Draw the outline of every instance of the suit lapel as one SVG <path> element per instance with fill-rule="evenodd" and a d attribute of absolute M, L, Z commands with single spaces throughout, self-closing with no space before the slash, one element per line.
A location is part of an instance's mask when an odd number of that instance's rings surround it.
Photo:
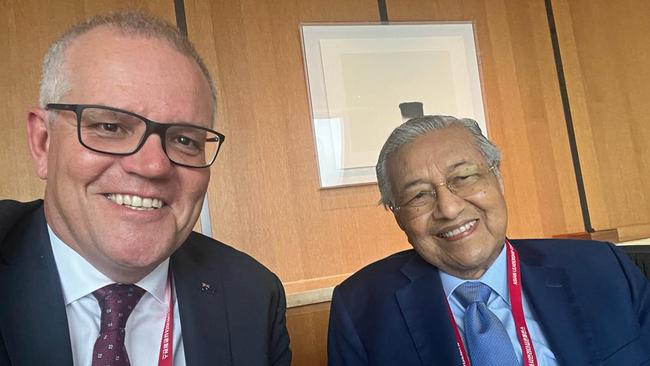
<path fill-rule="evenodd" d="M 171 258 L 172 269 L 179 307 L 185 356 L 187 366 L 212 365 L 228 366 L 232 364 L 230 347 L 229 328 L 224 291 L 222 285 L 221 278 L 218 273 L 218 264 L 212 264 L 210 269 L 203 262 L 200 253 L 194 253 L 186 248 L 192 243 L 186 243 Z M 192 240 L 193 234 L 188 240 Z"/>
<path fill-rule="evenodd" d="M 550 344 L 551 349 L 555 354 L 560 364 L 575 365 L 584 365 L 591 364 L 590 355 L 597 355 L 593 340 L 592 333 L 584 319 L 582 310 L 575 300 L 575 296 L 564 270 L 558 268 L 546 267 L 542 265 L 532 265 L 527 263 L 526 254 L 520 250 L 522 280 L 526 296 Z"/>
<path fill-rule="evenodd" d="M 0 277 L 0 288 L 4 289 L 0 315 L 3 329 L 9 336 L 4 339 L 9 354 L 15 364 L 34 365 L 42 364 L 63 365 L 73 365 L 67 317 L 59 278 L 50 243 L 42 207 L 35 211 L 23 222 L 18 224 L 6 239 L 4 257 L 7 265 L 2 271 Z"/>
<path fill-rule="evenodd" d="M 439 275 L 437 269 L 424 261 L 416 254 L 401 270 L 410 279 L 410 283 L 396 291 L 396 297 L 414 343 L 423 365 L 460 365 L 461 361 L 458 353 L 452 326 L 448 313 L 447 304 Z"/>

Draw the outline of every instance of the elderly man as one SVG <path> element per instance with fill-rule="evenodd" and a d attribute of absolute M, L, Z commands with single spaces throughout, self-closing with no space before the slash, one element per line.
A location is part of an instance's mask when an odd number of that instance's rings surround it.
<path fill-rule="evenodd" d="M 332 302 L 328 343 L 330 365 L 470 365 L 480 366 L 529 365 L 640 365 L 650 363 L 650 284 L 626 256 L 610 244 L 586 241 L 546 240 L 509 240 L 505 237 L 507 216 L 502 177 L 499 172 L 500 155 L 498 149 L 484 137 L 475 121 L 444 116 L 426 116 L 408 121 L 393 131 L 381 151 L 377 166 L 377 174 L 383 204 L 389 208 L 414 249 L 395 254 L 363 268 L 335 289 Z"/>
<path fill-rule="evenodd" d="M 29 146 L 37 174 L 46 181 L 45 200 L 23 204 L 13 201 L 0 202 L 0 365 L 243 365 L 290 365 L 291 355 L 285 320 L 285 297 L 278 278 L 250 257 L 223 244 L 192 232 L 209 182 L 211 166 L 225 137 L 212 129 L 216 101 L 214 87 L 208 71 L 190 42 L 174 26 L 142 13 L 121 12 L 94 18 L 72 28 L 52 44 L 44 60 L 39 107 L 29 111 L 27 125 Z"/>

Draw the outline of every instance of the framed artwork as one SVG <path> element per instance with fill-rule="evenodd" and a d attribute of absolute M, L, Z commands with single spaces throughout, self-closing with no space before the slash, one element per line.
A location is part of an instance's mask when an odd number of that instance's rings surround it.
<path fill-rule="evenodd" d="M 408 118 L 426 114 L 437 114 L 474 118 L 486 134 L 486 127 L 473 27 L 471 22 L 435 23 L 347 24 L 302 24 L 301 29 L 304 56 L 321 187 L 326 188 L 376 182 L 375 166 L 380 149 L 392 130 Z"/>

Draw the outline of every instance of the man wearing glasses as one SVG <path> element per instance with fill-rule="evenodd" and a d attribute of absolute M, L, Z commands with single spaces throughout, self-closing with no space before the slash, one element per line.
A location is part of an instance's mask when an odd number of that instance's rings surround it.
<path fill-rule="evenodd" d="M 507 213 L 502 179 L 499 170 L 500 154 L 496 146 L 484 137 L 476 121 L 445 116 L 426 116 L 408 121 L 393 131 L 381 150 L 377 165 L 377 173 L 382 203 L 390 210 L 414 249 L 395 254 L 363 268 L 335 289 L 331 307 L 328 348 L 330 365 L 443 365 L 447 366 L 578 365 L 644 365 L 650 363 L 650 283 L 623 253 L 609 243 L 561 240 L 510 240 L 506 238 Z"/>
<path fill-rule="evenodd" d="M 208 185 L 211 170 L 225 137 L 213 129 L 216 95 L 209 73 L 191 44 L 175 27 L 145 14 L 124 12 L 97 17 L 74 27 L 53 43 L 45 58 L 40 93 L 40 106 L 29 111 L 27 125 L 29 145 L 37 174 L 46 181 L 45 200 L 23 204 L 11 200 L 0 203 L 0 365 L 243 365 L 290 365 L 291 355 L 285 320 L 285 297 L 279 278 L 250 257 L 223 244 L 193 232 Z"/>

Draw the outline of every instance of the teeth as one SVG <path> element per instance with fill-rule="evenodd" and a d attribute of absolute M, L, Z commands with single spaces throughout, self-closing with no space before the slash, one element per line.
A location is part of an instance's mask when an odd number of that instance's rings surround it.
<path fill-rule="evenodd" d="M 476 220 L 474 220 L 456 229 L 447 232 L 441 233 L 438 235 L 443 238 L 447 238 L 458 235 L 469 230 L 472 226 L 473 227 L 476 222 Z"/>
<path fill-rule="evenodd" d="M 141 197 L 136 195 L 118 194 L 107 194 L 107 198 L 118 205 L 122 205 L 129 208 L 139 210 L 147 210 L 158 209 L 162 207 L 163 203 L 160 199 L 148 197 Z"/>

